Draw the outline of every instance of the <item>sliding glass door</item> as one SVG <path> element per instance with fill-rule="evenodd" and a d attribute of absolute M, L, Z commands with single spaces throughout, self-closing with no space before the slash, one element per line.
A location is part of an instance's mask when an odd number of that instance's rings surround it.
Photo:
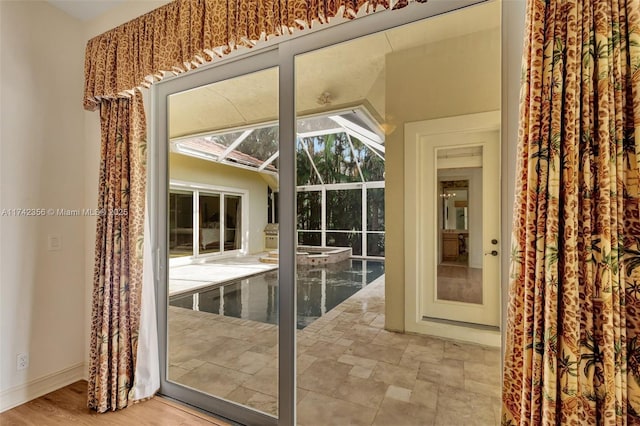
<path fill-rule="evenodd" d="M 376 89 L 384 94 L 385 80 L 372 78 L 369 85 L 355 91 L 355 81 L 379 68 L 340 75 L 341 65 L 334 50 L 326 48 L 376 33 L 382 48 L 371 49 L 361 42 L 346 61 L 369 57 L 367 52 L 379 51 L 383 64 L 389 38 L 379 32 L 478 2 L 474 0 L 453 0 L 410 6 L 402 10 L 376 13 L 351 22 L 290 39 L 260 51 L 233 57 L 154 85 L 154 131 L 151 157 L 156 161 L 152 174 L 153 237 L 158 256 L 158 309 L 161 356 L 161 393 L 242 424 L 274 425 L 315 424 L 322 418 L 328 424 L 346 419 L 337 408 L 348 405 L 360 410 L 350 419 L 367 418 L 373 423 L 377 410 L 367 411 L 371 401 L 360 400 L 357 385 L 371 383 L 377 401 L 390 392 L 383 378 L 399 365 L 386 357 L 392 342 L 373 342 L 373 327 L 384 327 L 384 303 L 375 303 L 375 315 L 363 315 L 357 324 L 355 310 L 331 311 L 355 293 L 385 273 L 379 259 L 350 260 L 346 268 L 298 266 L 298 244 L 308 246 L 308 258 L 324 259 L 326 249 L 347 248 L 354 257 L 385 257 L 385 157 L 386 137 L 403 126 L 387 119 L 384 98 L 363 99 Z M 219 264 L 215 260 L 236 252 L 244 254 Z M 416 37 L 398 32 L 397 40 L 409 43 Z M 339 84 L 334 88 L 324 87 L 332 75 Z M 374 360 L 362 365 L 350 365 L 358 358 Z M 387 371 L 373 368 L 386 362 L 393 364 Z M 296 413 L 296 390 L 300 396 L 300 413 Z M 379 107 L 373 121 L 366 111 Z M 189 260 L 177 266 L 169 261 L 179 258 Z M 357 104 L 347 96 L 362 96 Z M 315 322 L 324 316 L 323 329 Z M 295 342 L 299 336 L 301 344 L 299 354 Z M 339 316 L 338 324 L 328 324 Z"/>
<path fill-rule="evenodd" d="M 262 262 L 267 224 L 267 194 L 279 191 L 278 156 L 278 68 L 273 54 L 264 54 L 245 61 L 191 74 L 162 84 L 156 92 L 160 113 L 167 120 L 157 130 L 160 181 L 170 183 L 158 191 L 160 263 L 164 271 L 158 295 L 162 354 L 162 393 L 190 404 L 246 424 L 277 424 L 279 415 L 280 345 L 280 323 L 291 324 L 280 319 L 287 303 L 281 296 L 283 288 L 292 294 L 293 283 L 278 283 L 280 260 L 275 254 Z M 271 123 L 262 130 L 248 129 L 255 119 Z M 292 391 L 284 397 L 290 402 Z"/>

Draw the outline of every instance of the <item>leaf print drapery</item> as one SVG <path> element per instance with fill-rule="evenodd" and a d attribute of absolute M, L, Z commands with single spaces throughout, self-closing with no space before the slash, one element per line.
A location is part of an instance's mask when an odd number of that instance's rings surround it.
<path fill-rule="evenodd" d="M 532 0 L 528 0 L 522 82 L 517 176 L 523 176 L 517 184 L 503 384 L 502 425 L 575 424 L 640 425 L 640 228 L 639 205 L 640 127 L 640 1 L 634 0 Z"/>
<path fill-rule="evenodd" d="M 251 47 L 268 37 L 277 36 L 310 27 L 313 22 L 324 23 L 337 16 L 355 18 L 361 10 L 367 13 L 392 7 L 387 0 L 335 0 L 331 1 L 305 0 L 176 0 L 88 41 L 85 53 L 85 84 L 84 107 L 89 110 L 101 109 L 102 161 L 100 176 L 99 205 L 105 208 L 107 216 L 98 218 L 97 232 L 89 379 L 89 406 L 101 412 L 126 407 L 135 396 L 130 394 L 135 379 L 137 335 L 139 331 L 142 270 L 139 255 L 142 251 L 145 182 L 146 174 L 142 156 L 145 138 L 145 117 L 139 90 L 163 78 L 166 72 L 182 73 L 223 56 L 240 46 Z M 427 0 L 397 0 L 393 9 L 403 8 L 412 1 L 423 2 Z M 112 209 L 124 208 L 129 205 L 129 212 L 124 216 L 111 215 Z"/>
<path fill-rule="evenodd" d="M 129 392 L 133 383 L 139 326 L 143 247 L 142 242 L 144 220 L 146 144 L 145 136 L 146 128 L 141 94 L 137 91 L 132 98 L 122 98 L 101 104 L 100 115 L 102 139 L 101 152 L 101 166 L 99 178 L 99 214 L 97 218 L 96 255 L 94 278 L 88 397 L 88 406 L 100 412 L 122 408 L 128 406 Z"/>
<path fill-rule="evenodd" d="M 86 109 L 95 109 L 104 98 L 113 98 L 139 86 L 149 87 L 152 82 L 162 79 L 164 72 L 182 73 L 219 58 L 240 47 L 253 47 L 261 40 L 309 28 L 314 23 L 325 23 L 335 17 L 355 18 L 361 11 L 367 13 L 390 8 L 390 0 L 334 0 L 330 1 L 310 0 L 177 0 L 170 3 L 92 39 L 87 43 L 85 57 L 85 89 L 84 104 Z M 392 8 L 399 9 L 414 1 L 422 3 L 428 0 L 397 0 Z"/>

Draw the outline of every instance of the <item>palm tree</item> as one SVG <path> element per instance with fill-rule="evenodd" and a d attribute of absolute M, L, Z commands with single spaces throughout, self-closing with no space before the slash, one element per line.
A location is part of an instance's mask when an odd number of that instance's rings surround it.
<path fill-rule="evenodd" d="M 565 381 L 564 387 L 562 390 L 564 393 L 571 394 L 575 393 L 575 390 L 569 391 L 569 376 L 577 377 L 577 361 L 571 360 L 571 356 L 565 354 L 563 349 L 563 354 L 558 360 L 558 373 L 561 378 L 564 377 Z"/>
<path fill-rule="evenodd" d="M 637 384 L 640 386 L 640 341 L 638 340 L 638 336 L 635 336 L 627 342 L 627 371 L 631 373 Z"/>
<path fill-rule="evenodd" d="M 640 238 L 636 237 L 635 240 L 636 240 L 635 245 L 634 243 L 635 248 L 627 247 L 624 248 L 624 261 L 626 268 L 627 277 L 631 277 L 631 276 L 636 268 L 640 267 Z"/>
<path fill-rule="evenodd" d="M 602 370 L 603 354 L 596 339 L 592 333 L 586 332 L 586 338 L 581 341 L 581 345 L 589 351 L 582 354 L 581 357 L 581 361 L 586 361 L 583 372 L 586 376 L 590 376 L 590 371 L 593 367 L 593 374 L 600 382 L 604 382 L 604 374 Z"/>
<path fill-rule="evenodd" d="M 384 181 L 384 161 L 357 138 L 350 138 L 345 132 L 303 138 L 298 141 L 296 157 L 297 161 L 297 185 L 313 185 L 376 181 Z M 353 231 L 328 234 L 327 245 L 353 246 L 355 254 L 362 246 L 362 232 L 373 231 L 384 231 L 384 189 L 371 189 L 367 195 L 370 227 L 363 229 L 362 218 L 362 193 L 360 189 L 327 191 L 326 225 L 328 231 Z M 298 193 L 298 229 L 311 230 L 320 228 L 320 215 L 315 213 L 316 207 L 320 207 L 320 199 L 316 204 L 311 193 L 302 193 Z M 371 239 L 373 252 L 384 255 L 384 236 Z"/>

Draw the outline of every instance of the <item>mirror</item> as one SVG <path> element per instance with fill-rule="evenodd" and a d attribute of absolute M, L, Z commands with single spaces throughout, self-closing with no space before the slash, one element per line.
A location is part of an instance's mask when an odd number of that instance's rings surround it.
<path fill-rule="evenodd" d="M 447 148 L 438 150 L 437 165 L 437 184 L 438 238 L 437 298 L 441 300 L 478 304 L 482 303 L 482 152 L 482 145 L 462 148 Z"/>
<path fill-rule="evenodd" d="M 441 186 L 441 191 L 439 195 L 442 201 L 443 213 L 443 229 L 452 230 L 468 230 L 468 192 L 469 180 L 461 180 L 447 181 L 449 180 L 440 182 Z"/>

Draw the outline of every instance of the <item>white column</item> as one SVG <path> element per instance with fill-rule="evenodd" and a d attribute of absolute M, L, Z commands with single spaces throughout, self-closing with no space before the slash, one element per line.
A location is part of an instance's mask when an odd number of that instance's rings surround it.
<path fill-rule="evenodd" d="M 219 311 L 219 315 L 224 315 L 224 286 L 221 286 L 220 289 L 220 302 Z"/>
<path fill-rule="evenodd" d="M 363 184 L 361 189 L 362 193 L 362 240 L 361 238 L 362 244 L 362 256 L 367 256 L 367 214 L 367 188 L 366 184 Z"/>
<path fill-rule="evenodd" d="M 194 293 L 193 296 L 192 309 L 195 311 L 199 311 L 199 293 Z"/>
<path fill-rule="evenodd" d="M 326 246 L 326 204 L 327 199 L 326 194 L 326 189 L 323 185 L 321 192 L 321 246 L 324 247 Z"/>
<path fill-rule="evenodd" d="M 364 260 L 362 262 L 362 288 L 365 288 L 367 284 L 367 277 L 366 273 L 367 269 L 367 262 L 368 261 Z"/>
<path fill-rule="evenodd" d="M 326 283 L 327 279 L 326 272 L 326 268 L 322 268 L 321 271 L 321 316 L 324 316 L 326 313 Z"/>
<path fill-rule="evenodd" d="M 245 279 L 241 281 L 241 312 L 240 317 L 243 319 L 247 319 L 249 314 L 249 279 Z"/>
<path fill-rule="evenodd" d="M 193 211 L 192 220 L 192 243 L 193 251 L 192 256 L 196 258 L 199 254 L 199 222 L 198 218 L 199 214 L 199 191 L 192 191 L 192 207 Z"/>

